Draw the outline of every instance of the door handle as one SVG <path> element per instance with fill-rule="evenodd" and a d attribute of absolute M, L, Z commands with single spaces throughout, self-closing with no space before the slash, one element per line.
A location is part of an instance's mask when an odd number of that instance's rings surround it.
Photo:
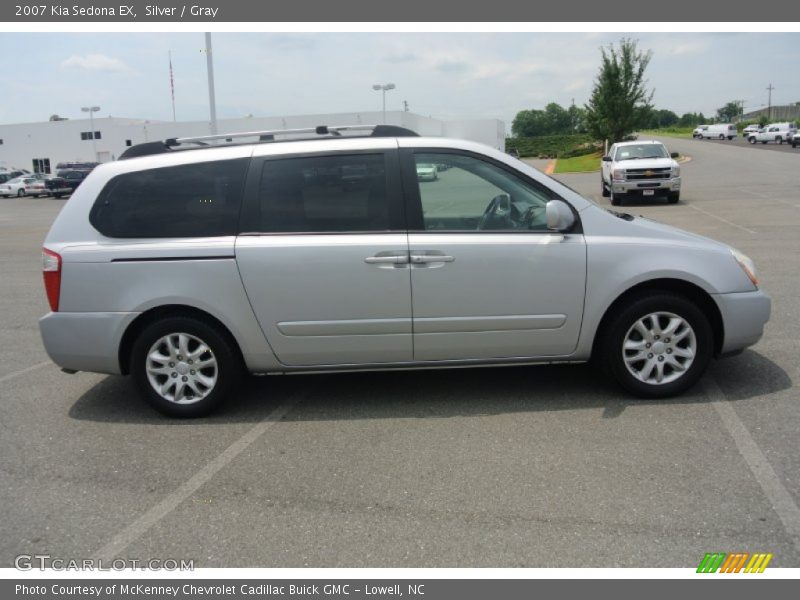
<path fill-rule="evenodd" d="M 364 259 L 364 262 L 370 264 L 408 264 L 409 260 L 408 255 L 379 255 L 375 256 L 371 256 Z"/>
<path fill-rule="evenodd" d="M 423 264 L 443 262 L 455 262 L 455 257 L 447 255 L 439 255 L 425 254 L 421 255 L 417 254 L 411 254 L 411 264 Z"/>

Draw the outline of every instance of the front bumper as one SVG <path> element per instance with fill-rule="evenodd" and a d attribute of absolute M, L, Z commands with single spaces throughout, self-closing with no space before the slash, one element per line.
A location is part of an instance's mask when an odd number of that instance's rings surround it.
<path fill-rule="evenodd" d="M 128 326 L 140 313 L 100 313 L 94 312 L 84 313 L 52 312 L 39 319 L 40 331 L 46 351 L 56 365 L 69 370 L 116 374 L 120 374 L 119 350 L 122 337 Z"/>
<path fill-rule="evenodd" d="M 68 187 L 64 187 L 62 188 L 55 188 L 51 189 L 49 188 L 48 187 L 47 192 L 51 194 L 71 194 L 72 192 L 72 188 Z"/>
<path fill-rule="evenodd" d="M 665 195 L 672 192 L 679 192 L 681 188 L 681 177 L 676 177 L 670 179 L 656 180 L 612 181 L 611 188 L 615 194 L 638 195 L 649 195 L 646 190 L 652 191 L 654 195 Z"/>
<path fill-rule="evenodd" d="M 711 295 L 719 307 L 722 318 L 724 331 L 724 338 L 720 354 L 724 355 L 741 350 L 758 342 L 763 334 L 763 328 L 770 318 L 771 310 L 771 298 L 761 290 L 750 292 Z"/>

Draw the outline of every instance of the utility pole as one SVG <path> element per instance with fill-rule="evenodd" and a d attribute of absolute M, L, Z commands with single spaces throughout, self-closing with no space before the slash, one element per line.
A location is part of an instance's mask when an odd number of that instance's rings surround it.
<path fill-rule="evenodd" d="M 212 135 L 217 135 L 217 125 L 215 97 L 212 50 L 211 33 L 207 32 L 205 34 L 205 40 L 206 46 L 205 50 L 207 58 L 208 87 L 209 91 L 210 119 L 210 131 Z"/>
<path fill-rule="evenodd" d="M 768 120 L 772 121 L 771 112 L 771 94 L 774 89 L 776 89 L 772 86 L 771 82 L 767 89 L 768 91 Z"/>

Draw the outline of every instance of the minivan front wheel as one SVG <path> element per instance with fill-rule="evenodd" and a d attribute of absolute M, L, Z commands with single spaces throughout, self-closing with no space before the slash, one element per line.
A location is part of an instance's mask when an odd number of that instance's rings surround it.
<path fill-rule="evenodd" d="M 177 417 L 196 417 L 206 415 L 217 407 L 235 388 L 241 376 L 242 368 L 238 355 L 231 343 L 216 327 L 204 321 L 186 316 L 176 316 L 162 319 L 146 326 L 133 345 L 131 360 L 131 373 L 141 395 L 157 410 L 167 415 Z"/>
<path fill-rule="evenodd" d="M 712 355 L 713 336 L 709 322 L 702 311 L 692 302 L 685 297 L 667 292 L 640 295 L 617 315 L 606 330 L 600 346 L 601 358 L 607 372 L 627 391 L 642 398 L 663 398 L 680 394 L 696 383 L 707 367 Z"/>

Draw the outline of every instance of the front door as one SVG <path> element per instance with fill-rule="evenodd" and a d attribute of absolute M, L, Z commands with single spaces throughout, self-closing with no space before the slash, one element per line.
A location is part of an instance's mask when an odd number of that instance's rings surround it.
<path fill-rule="evenodd" d="M 254 158 L 248 175 L 247 204 L 236 248 L 237 261 L 250 302 L 261 327 L 277 357 L 286 365 L 311 366 L 405 362 L 412 360 L 412 331 L 408 247 L 402 208 L 396 148 L 345 154 L 266 158 Z"/>
<path fill-rule="evenodd" d="M 501 164 L 479 155 L 421 149 L 404 152 L 404 166 L 409 196 L 409 222 L 416 220 L 409 235 L 414 326 L 414 360 L 429 361 L 460 359 L 498 359 L 567 356 L 576 348 L 582 318 L 586 273 L 586 249 L 582 233 L 554 233 L 546 228 L 545 204 L 557 194 Z M 435 168 L 435 178 L 429 173 Z"/>

